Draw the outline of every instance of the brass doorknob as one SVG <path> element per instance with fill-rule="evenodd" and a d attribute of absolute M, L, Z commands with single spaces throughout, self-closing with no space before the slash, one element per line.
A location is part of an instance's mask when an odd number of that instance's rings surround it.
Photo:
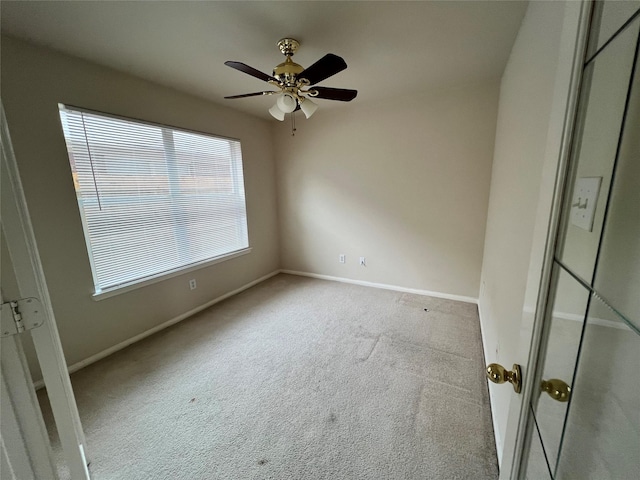
<path fill-rule="evenodd" d="M 502 365 L 495 363 L 487 365 L 486 374 L 488 379 L 497 384 L 508 382 L 512 384 L 515 392 L 520 394 L 521 390 L 521 368 L 518 364 L 514 364 L 511 371 L 507 370 Z"/>
<path fill-rule="evenodd" d="M 570 399 L 571 391 L 571 387 L 565 382 L 559 379 L 551 379 L 549 380 L 543 380 L 541 383 L 541 391 L 548 393 L 551 398 L 560 402 L 566 402 Z"/>

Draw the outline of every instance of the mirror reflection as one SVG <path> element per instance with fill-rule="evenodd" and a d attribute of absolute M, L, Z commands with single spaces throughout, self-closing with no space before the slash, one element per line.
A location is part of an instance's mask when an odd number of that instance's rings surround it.
<path fill-rule="evenodd" d="M 595 1 L 592 24 L 592 33 L 590 37 L 588 51 L 588 57 L 592 56 L 598 49 L 602 48 L 605 44 L 640 8 L 640 0 L 628 0 L 624 1 Z"/>
<path fill-rule="evenodd" d="M 573 386 L 572 399 L 557 472 L 556 479 L 590 478 L 628 479 L 637 478 L 640 467 L 640 401 L 640 336 L 629 328 L 614 312 L 597 297 L 593 295 L 575 381 Z"/>
<path fill-rule="evenodd" d="M 604 233 L 594 286 L 597 291 L 624 317 L 640 329 L 640 70 L 636 68 L 620 147 Z"/>
<path fill-rule="evenodd" d="M 564 217 L 564 240 L 560 255 L 561 261 L 588 284 L 592 281 L 616 156 L 621 131 L 640 22 L 636 22 L 616 37 L 606 49 L 599 54 L 593 62 L 586 67 L 582 103 L 582 122 L 577 127 L 577 134 L 574 150 L 575 157 L 568 198 L 569 202 Z"/>
<path fill-rule="evenodd" d="M 571 385 L 577 361 L 583 325 L 587 310 L 590 292 L 563 269 L 556 264 L 555 269 L 556 285 L 555 296 L 551 318 L 546 320 L 550 322 L 549 339 L 547 345 L 542 377 L 544 380 L 559 379 Z M 535 416 L 550 468 L 554 471 L 561 442 L 564 420 L 567 412 L 568 402 L 559 402 L 542 392 L 533 398 L 532 402 L 535 406 Z"/>

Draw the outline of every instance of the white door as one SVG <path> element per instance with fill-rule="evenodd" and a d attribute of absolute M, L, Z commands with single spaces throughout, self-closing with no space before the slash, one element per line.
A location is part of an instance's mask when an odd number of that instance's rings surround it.
<path fill-rule="evenodd" d="M 68 470 L 73 480 L 90 479 L 84 452 L 84 437 L 40 261 L 12 148 L 4 112 L 1 108 L 1 147 L 2 159 L 0 177 L 1 183 L 2 269 L 2 307 L 1 372 L 2 402 L 0 463 L 2 478 L 33 479 L 57 479 L 48 438 L 23 351 L 19 335 L 31 335 L 41 368 Z M 12 335 L 14 314 L 12 310 L 23 315 L 24 332 Z M 23 301 L 13 308 L 9 302 L 21 299 L 33 299 Z M 42 324 L 35 328 L 29 329 L 32 322 Z"/>
<path fill-rule="evenodd" d="M 0 373 L 0 478 L 27 480 L 46 478 L 56 478 L 45 426 L 39 413 L 39 408 L 19 339 L 14 336 L 8 336 L 0 339 L 1 368 Z M 3 276 L 2 291 L 7 291 L 5 282 L 7 265 L 4 251 L 2 260 Z M 2 241 L 5 250 L 4 235 Z"/>
<path fill-rule="evenodd" d="M 520 395 L 515 394 L 509 422 L 512 432 L 500 478 L 527 479 L 636 479 L 640 470 L 640 67 L 638 57 L 640 46 L 640 1 L 625 2 L 605 1 L 585 5 L 577 28 L 574 85 L 576 100 L 566 119 L 565 161 L 561 161 L 535 320 L 529 334 L 530 350 Z M 495 366 L 490 369 L 496 382 L 504 381 L 506 389 L 514 376 Z"/>

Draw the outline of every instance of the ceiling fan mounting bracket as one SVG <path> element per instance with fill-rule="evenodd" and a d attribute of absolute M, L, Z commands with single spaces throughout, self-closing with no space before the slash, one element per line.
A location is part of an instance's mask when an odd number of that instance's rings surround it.
<path fill-rule="evenodd" d="M 282 54 L 288 57 L 293 56 L 301 44 L 296 40 L 292 38 L 283 38 L 277 42 L 277 46 L 278 46 Z"/>

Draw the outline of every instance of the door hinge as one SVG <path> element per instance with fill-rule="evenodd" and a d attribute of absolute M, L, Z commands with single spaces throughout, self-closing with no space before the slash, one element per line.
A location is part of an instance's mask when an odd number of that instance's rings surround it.
<path fill-rule="evenodd" d="M 41 326 L 44 322 L 45 318 L 42 303 L 36 298 L 25 298 L 19 300 L 2 303 L 0 322 L 0 337 L 5 337 L 15 335 Z"/>

